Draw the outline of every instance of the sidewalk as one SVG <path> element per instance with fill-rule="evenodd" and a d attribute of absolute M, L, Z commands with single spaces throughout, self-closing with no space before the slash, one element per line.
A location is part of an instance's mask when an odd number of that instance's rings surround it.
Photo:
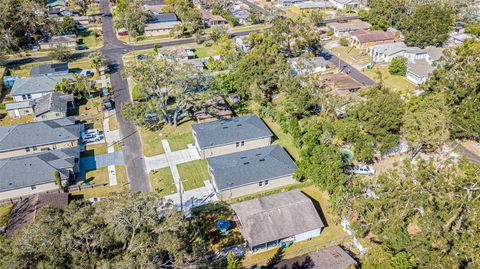
<path fill-rule="evenodd" d="M 109 124 L 110 118 L 109 119 L 108 117 L 104 119 L 103 124 L 105 139 L 107 143 L 107 150 L 109 154 L 113 154 L 115 152 L 114 147 L 114 143 L 118 141 L 119 141 L 120 136 L 119 135 L 119 130 L 111 131 L 110 130 Z M 108 166 L 109 186 L 113 186 L 117 185 L 117 178 L 115 169 L 115 165 L 110 165 Z"/>

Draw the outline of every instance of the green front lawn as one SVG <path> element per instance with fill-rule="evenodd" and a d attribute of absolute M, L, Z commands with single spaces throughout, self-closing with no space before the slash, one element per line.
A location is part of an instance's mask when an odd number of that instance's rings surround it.
<path fill-rule="evenodd" d="M 109 183 L 108 173 L 108 169 L 107 167 L 103 167 L 95 170 L 91 170 L 86 172 L 85 181 L 84 180 L 85 183 L 88 182 L 92 185 L 96 184 L 100 184 Z"/>
<path fill-rule="evenodd" d="M 149 174 L 149 178 L 151 186 L 153 191 L 158 193 L 159 195 L 164 196 L 172 194 L 177 192 L 177 191 L 171 171 L 169 167 L 165 167 L 167 168 L 163 168 L 150 172 Z"/>
<path fill-rule="evenodd" d="M 7 225 L 9 221 L 11 212 L 13 205 L 12 203 L 7 203 L 9 204 L 1 205 L 0 208 L 0 227 L 3 227 Z"/>
<path fill-rule="evenodd" d="M 81 157 L 87 157 L 97 155 L 101 155 L 106 154 L 108 153 L 108 149 L 106 143 L 99 143 L 101 144 L 90 145 L 86 145 L 85 147 L 85 151 L 81 152 Z"/>
<path fill-rule="evenodd" d="M 141 139 L 142 143 L 143 153 L 146 157 L 149 157 L 162 154 L 165 153 L 164 149 L 162 145 L 161 140 L 165 138 L 157 131 L 153 131 L 144 129 L 141 129 L 140 134 Z"/>
<path fill-rule="evenodd" d="M 188 144 L 190 144 L 194 143 L 194 140 L 191 132 L 186 132 L 188 133 L 178 134 L 172 135 L 167 138 L 167 140 L 170 146 L 172 152 L 175 151 L 186 149 Z"/>
<path fill-rule="evenodd" d="M 370 55 L 368 55 L 365 49 L 359 49 L 352 47 L 348 47 L 338 46 L 340 47 L 335 47 L 331 49 L 332 54 L 333 53 L 346 62 L 350 64 L 365 64 L 370 63 L 372 59 L 371 59 Z"/>
<path fill-rule="evenodd" d="M 413 92 L 415 89 L 415 85 L 407 80 L 405 76 L 393 75 L 389 73 L 387 65 L 378 65 L 371 69 L 366 69 L 366 68 L 362 70 L 366 75 L 375 80 L 378 81 L 379 77 L 378 76 L 378 72 L 382 73 L 382 78 L 384 83 L 386 87 L 395 90 L 402 92 L 400 93 Z"/>
<path fill-rule="evenodd" d="M 219 50 L 214 47 L 201 47 L 203 48 L 199 48 L 195 49 L 195 55 L 199 58 L 211 57 L 212 56 L 219 55 Z"/>
<path fill-rule="evenodd" d="M 95 30 L 85 30 L 87 31 L 80 32 L 78 36 L 78 44 L 81 45 L 87 46 L 89 48 L 98 47 L 103 46 L 103 36 L 100 35 L 97 39 L 95 35 Z"/>
<path fill-rule="evenodd" d="M 180 177 L 182 181 L 186 180 L 188 181 L 183 182 L 183 186 L 186 191 L 197 188 L 205 186 L 204 183 L 205 180 L 209 180 L 211 178 L 210 174 L 208 170 L 208 165 L 206 160 L 197 160 L 195 161 L 189 162 L 177 165 L 178 170 Z"/>
<path fill-rule="evenodd" d="M 115 166 L 117 179 L 117 186 L 110 186 L 108 185 L 99 187 L 89 188 L 84 190 L 78 191 L 74 191 L 70 192 L 74 198 L 80 198 L 87 199 L 97 197 L 106 197 L 113 193 L 115 193 L 129 190 L 127 177 L 126 170 L 125 166 Z M 108 183 L 108 168 L 102 169 L 94 170 L 98 172 L 91 171 L 87 172 L 87 180 L 88 178 L 89 172 L 91 176 L 99 176 L 98 180 L 106 180 L 99 178 L 105 176 Z"/>

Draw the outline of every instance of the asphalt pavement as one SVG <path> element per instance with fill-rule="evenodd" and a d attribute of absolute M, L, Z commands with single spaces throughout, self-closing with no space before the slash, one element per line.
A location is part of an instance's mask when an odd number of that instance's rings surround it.
<path fill-rule="evenodd" d="M 120 134 L 120 140 L 123 145 L 124 158 L 124 162 L 126 166 L 127 174 L 131 191 L 151 191 L 145 164 L 140 137 L 136 126 L 124 120 L 121 115 L 121 109 L 124 104 L 132 101 L 129 91 L 127 81 L 121 75 L 121 71 L 123 67 L 123 55 L 128 51 L 131 46 L 119 41 L 116 36 L 113 26 L 113 20 L 111 14 L 108 0 L 100 0 L 100 10 L 104 15 L 102 18 L 102 28 L 104 36 L 104 46 L 100 50 L 107 59 L 111 70 L 110 77 L 116 109 L 116 114 L 119 126 Z"/>
<path fill-rule="evenodd" d="M 346 74 L 360 83 L 365 86 L 373 86 L 376 82 L 351 65 L 347 63 L 340 58 L 336 56 L 327 49 L 323 48 L 322 55 L 325 59 L 333 64 L 342 72 Z"/>

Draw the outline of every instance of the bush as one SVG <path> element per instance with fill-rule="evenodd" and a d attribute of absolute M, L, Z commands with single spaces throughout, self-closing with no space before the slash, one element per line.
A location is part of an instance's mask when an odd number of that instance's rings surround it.
<path fill-rule="evenodd" d="M 212 47 L 214 43 L 212 40 L 208 40 L 204 42 L 204 46 L 207 47 Z"/>
<path fill-rule="evenodd" d="M 334 31 L 332 30 L 328 30 L 326 34 L 328 35 L 326 36 L 333 36 L 334 35 Z"/>
<path fill-rule="evenodd" d="M 397 75 L 406 76 L 407 68 L 407 59 L 404 57 L 396 57 L 392 59 L 392 60 L 388 70 L 391 75 Z"/>
<path fill-rule="evenodd" d="M 349 41 L 345 38 L 341 38 L 339 41 L 339 43 L 340 45 L 345 47 L 349 45 Z"/>

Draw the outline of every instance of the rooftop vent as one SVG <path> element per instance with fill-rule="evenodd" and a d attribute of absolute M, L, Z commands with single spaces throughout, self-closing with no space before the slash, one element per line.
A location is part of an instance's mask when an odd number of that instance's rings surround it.
<path fill-rule="evenodd" d="M 263 158 L 258 161 L 262 162 L 266 160 L 265 159 Z"/>
<path fill-rule="evenodd" d="M 245 162 L 242 164 L 247 165 L 251 162 Z"/>
<path fill-rule="evenodd" d="M 224 126 L 221 128 L 226 129 L 228 128 L 228 126 Z"/>

